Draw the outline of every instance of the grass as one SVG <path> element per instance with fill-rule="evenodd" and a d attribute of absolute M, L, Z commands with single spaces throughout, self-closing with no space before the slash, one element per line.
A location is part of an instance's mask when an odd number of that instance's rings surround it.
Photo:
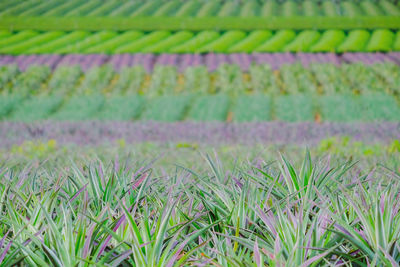
<path fill-rule="evenodd" d="M 273 161 L 236 161 L 228 166 L 216 155 L 204 154 L 201 161 L 195 162 L 205 167 L 191 169 L 178 165 L 168 170 L 155 167 L 156 163 L 117 157 L 113 160 L 104 160 L 94 157 L 89 160 L 70 160 L 64 168 L 55 161 L 26 165 L 15 164 L 4 160 L 0 172 L 0 204 L 2 212 L 0 219 L 0 265 L 8 266 L 17 264 L 35 266 L 87 266 L 91 265 L 128 266 L 176 266 L 202 264 L 222 266 L 309 266 L 328 265 L 389 266 L 399 261 L 398 241 L 400 233 L 400 224 L 397 193 L 400 189 L 399 174 L 382 166 L 373 167 L 345 160 L 331 161 L 327 157 L 312 159 L 308 151 L 301 161 L 292 162 L 281 154 Z"/>

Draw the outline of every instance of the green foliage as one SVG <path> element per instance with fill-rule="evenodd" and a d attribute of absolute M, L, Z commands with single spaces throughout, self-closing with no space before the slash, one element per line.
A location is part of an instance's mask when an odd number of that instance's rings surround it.
<path fill-rule="evenodd" d="M 391 51 L 394 39 L 394 34 L 392 31 L 388 30 L 377 30 L 373 32 L 369 41 L 366 48 L 366 51 Z"/>
<path fill-rule="evenodd" d="M 259 52 L 275 52 L 282 51 L 283 47 L 288 43 L 294 39 L 295 39 L 296 35 L 294 31 L 290 30 L 281 30 L 276 32 L 273 36 L 264 43 L 256 48 L 254 51 Z"/>
<path fill-rule="evenodd" d="M 306 0 L 302 2 L 303 12 L 304 16 L 318 16 L 320 15 L 320 11 L 317 3 L 311 0 Z"/>
<path fill-rule="evenodd" d="M 201 121 L 226 121 L 230 102 L 228 96 L 221 94 L 213 96 L 198 96 L 194 101 L 188 115 L 188 120 Z"/>
<path fill-rule="evenodd" d="M 159 53 L 163 52 L 168 51 L 173 47 L 179 45 L 188 40 L 192 38 L 195 35 L 191 32 L 187 31 L 181 31 L 179 32 L 174 34 L 155 44 L 149 46 L 142 49 L 143 52 L 148 53 Z"/>
<path fill-rule="evenodd" d="M 341 14 L 342 12 L 343 16 L 352 17 L 357 17 L 362 15 L 362 12 L 357 4 L 354 3 L 349 1 L 344 1 L 340 3 L 341 10 Z"/>
<path fill-rule="evenodd" d="M 42 87 L 43 82 L 47 79 L 51 72 L 49 67 L 44 65 L 42 66 L 36 66 L 34 65 L 29 67 L 26 71 L 17 76 L 13 81 L 12 88 L 10 88 L 11 92 L 15 92 L 22 95 L 39 94 Z"/>
<path fill-rule="evenodd" d="M 190 0 L 192 1 L 187 1 L 178 9 L 174 15 L 174 16 L 181 17 L 190 17 L 197 13 L 197 12 L 203 5 L 200 1 L 196 0 Z"/>
<path fill-rule="evenodd" d="M 115 94 L 136 94 L 141 92 L 142 86 L 146 72 L 142 66 L 138 65 L 139 66 L 128 67 L 124 67 L 121 71 L 117 82 L 112 89 L 112 93 Z"/>
<path fill-rule="evenodd" d="M 213 91 L 217 93 L 224 92 L 222 93 L 233 95 L 238 95 L 246 89 L 245 84 L 243 80 L 243 73 L 238 65 L 230 64 L 221 64 L 217 69 L 215 73 L 216 77 L 214 85 L 215 85 L 215 89 Z"/>
<path fill-rule="evenodd" d="M 268 65 L 252 65 L 249 70 L 250 78 L 251 76 L 250 86 L 249 86 L 252 91 L 256 93 L 278 94 L 280 93 L 280 89 L 278 83 L 277 78 L 274 74 L 270 66 Z"/>
<path fill-rule="evenodd" d="M 155 16 L 168 16 L 172 14 L 177 9 L 182 5 L 180 1 L 176 0 L 172 0 L 164 3 L 159 7 L 156 10 L 152 15 Z"/>
<path fill-rule="evenodd" d="M 86 38 L 74 44 L 71 44 L 60 48 L 55 50 L 56 53 L 66 54 L 71 53 L 85 52 L 85 50 L 91 47 L 99 44 L 112 38 L 117 36 L 117 33 L 113 31 L 101 31 L 99 32 L 89 36 Z"/>
<path fill-rule="evenodd" d="M 240 7 L 238 3 L 233 1 L 228 1 L 223 4 L 222 4 L 221 8 L 217 14 L 218 17 L 233 17 L 238 15 Z"/>
<path fill-rule="evenodd" d="M 110 65 L 104 65 L 99 67 L 95 67 L 89 70 L 81 84 L 77 89 L 77 93 L 80 94 L 84 94 L 88 95 L 93 94 L 97 94 L 108 87 L 112 78 L 113 78 L 114 74 L 114 68 Z"/>
<path fill-rule="evenodd" d="M 28 30 L 26 31 L 21 31 L 16 34 L 9 37 L 8 38 L 0 39 L 0 48 L 2 48 L 17 44 L 18 44 L 26 40 L 26 39 L 33 38 L 39 35 L 39 33 L 35 31 Z"/>
<path fill-rule="evenodd" d="M 17 106 L 15 107 L 13 112 L 8 117 L 8 119 L 18 121 L 29 122 L 47 119 L 50 115 L 56 111 L 62 102 L 62 98 L 58 96 L 43 96 L 41 97 L 37 97 L 25 100 Z"/>
<path fill-rule="evenodd" d="M 81 41 L 90 35 L 90 33 L 86 31 L 75 31 L 68 34 L 66 34 L 54 40 L 48 42 L 44 42 L 41 44 L 27 49 L 27 53 L 36 54 L 43 54 L 55 52 L 55 51 L 60 49 L 71 44 L 76 43 Z"/>
<path fill-rule="evenodd" d="M 232 110 L 233 116 L 234 121 L 239 122 L 266 121 L 271 120 L 271 100 L 269 96 L 263 95 L 241 95 L 237 97 Z"/>
<path fill-rule="evenodd" d="M 310 30 L 311 31 L 303 31 L 298 35 L 297 35 L 295 39 L 283 48 L 284 51 L 296 52 L 305 51 L 309 51 L 311 46 L 317 42 L 321 35 L 318 31 L 314 31 Z"/>
<path fill-rule="evenodd" d="M 215 40 L 220 37 L 219 33 L 215 31 L 202 31 L 189 40 L 179 45 L 175 46 L 170 49 L 170 52 L 179 53 L 192 53 L 199 52 L 201 47 Z"/>
<path fill-rule="evenodd" d="M 272 36 L 272 33 L 269 31 L 263 31 L 259 30 L 261 31 L 255 31 L 251 32 L 248 36 L 228 49 L 228 52 L 232 53 L 233 52 L 244 52 L 248 53 L 253 52 L 255 48 L 259 46 Z"/>
<path fill-rule="evenodd" d="M 204 46 L 199 49 L 199 52 L 224 52 L 228 51 L 229 47 L 233 45 L 242 39 L 246 37 L 246 33 L 242 31 L 228 31 L 225 33 L 219 38 Z M 226 2 L 229 3 L 231 2 Z"/>
<path fill-rule="evenodd" d="M 311 46 L 310 51 L 313 52 L 335 52 L 336 47 L 337 47 L 342 43 L 345 38 L 345 34 L 343 31 L 339 30 L 330 30 L 323 32 L 323 33 L 321 37 L 315 44 Z"/>
<path fill-rule="evenodd" d="M 19 72 L 18 66 L 16 65 L 2 65 L 4 66 L 0 66 L 0 91 L 7 86 L 7 84 L 15 78 Z"/>
<path fill-rule="evenodd" d="M 140 118 L 141 120 L 160 121 L 171 122 L 178 121 L 183 119 L 191 101 L 191 96 L 186 95 L 172 96 L 163 96 L 154 98 L 149 100 L 147 104 L 143 113 Z"/>
<path fill-rule="evenodd" d="M 312 72 L 308 69 L 303 68 L 302 64 L 296 63 L 297 64 L 283 65 L 280 70 L 280 74 L 283 85 L 284 91 L 289 94 L 306 93 L 317 93 L 317 86 L 314 79 Z"/>
<path fill-rule="evenodd" d="M 104 97 L 96 94 L 97 95 L 85 96 L 74 96 L 67 100 L 65 104 L 55 113 L 50 117 L 51 119 L 60 120 L 74 121 L 83 120 L 88 120 L 92 119 L 97 118 L 97 114 L 103 106 L 105 101 Z"/>
<path fill-rule="evenodd" d="M 184 74 L 185 81 L 184 86 L 184 92 L 191 92 L 205 94 L 209 93 L 209 90 L 211 86 L 210 83 L 210 77 L 207 68 L 204 66 L 193 66 L 195 67 L 190 67 L 185 69 Z"/>
<path fill-rule="evenodd" d="M 83 73 L 79 65 L 74 66 L 61 66 L 56 69 L 50 79 L 48 83 L 48 93 L 51 94 L 63 95 L 69 93 L 74 89 Z"/>
<path fill-rule="evenodd" d="M 260 6 L 258 2 L 254 0 L 248 0 L 250 1 L 246 1 L 241 8 L 239 16 L 244 17 L 253 17 L 258 16 L 260 8 Z"/>
<path fill-rule="evenodd" d="M 148 46 L 165 39 L 166 38 L 171 35 L 171 33 L 167 31 L 155 31 L 138 39 L 121 46 L 115 49 L 115 53 L 128 53 L 139 52 L 141 51 Z"/>
<path fill-rule="evenodd" d="M 314 119 L 313 100 L 311 95 L 287 95 L 283 96 L 279 96 L 274 99 L 274 110 L 276 119 L 280 121 L 296 122 L 307 121 L 313 121 Z"/>
<path fill-rule="evenodd" d="M 341 122 L 364 121 L 398 121 L 400 112 L 399 106 L 393 98 L 389 96 L 377 94 L 370 94 L 372 95 L 358 96 L 324 96 L 319 98 L 318 102 L 320 106 L 321 114 L 323 120 Z"/>
<path fill-rule="evenodd" d="M 4 119 L 7 115 L 8 116 L 11 111 L 23 100 L 23 97 L 20 95 L 16 94 L 12 94 L 10 95 L 0 95 L 0 119 Z"/>
<path fill-rule="evenodd" d="M 280 15 L 284 17 L 290 17 L 297 16 L 298 14 L 298 7 L 297 3 L 296 3 L 292 1 L 286 1 L 282 4 L 281 9 L 281 13 Z"/>
<path fill-rule="evenodd" d="M 96 118 L 106 120 L 121 121 L 137 119 L 142 111 L 145 105 L 145 101 L 142 96 L 134 95 L 130 95 L 128 96 L 114 96 L 107 99 L 103 106 L 101 110 L 96 116 Z"/>
<path fill-rule="evenodd" d="M 196 15 L 196 17 L 208 17 L 215 16 L 221 6 L 221 3 L 218 1 L 208 1 L 202 5 L 199 9 Z"/>
<path fill-rule="evenodd" d="M 266 0 L 264 4 L 261 9 L 261 15 L 264 17 L 270 17 L 276 15 L 274 14 L 279 14 L 279 6 L 276 0 Z"/>
<path fill-rule="evenodd" d="M 151 81 L 150 85 L 145 92 L 148 96 L 163 95 L 165 94 L 170 95 L 176 93 L 177 81 L 177 70 L 175 66 L 170 66 L 156 65 L 154 69 L 151 77 Z"/>
<path fill-rule="evenodd" d="M 370 37 L 370 35 L 368 31 L 362 30 L 354 30 L 349 32 L 348 36 L 345 40 L 337 49 L 338 52 L 349 52 L 364 51 L 367 43 Z"/>

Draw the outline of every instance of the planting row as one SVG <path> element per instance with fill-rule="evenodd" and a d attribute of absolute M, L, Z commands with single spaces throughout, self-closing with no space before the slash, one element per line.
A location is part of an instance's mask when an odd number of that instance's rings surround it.
<path fill-rule="evenodd" d="M 397 243 L 400 238 L 400 215 L 398 195 L 400 184 L 396 169 L 388 169 L 349 161 L 337 163 L 322 159 L 314 162 L 308 152 L 303 159 L 294 161 L 285 157 L 277 158 L 261 158 L 254 162 L 238 160 L 231 169 L 218 159 L 211 156 L 197 163 L 208 168 L 181 166 L 178 162 L 173 170 L 168 171 L 131 156 L 113 160 L 102 161 L 97 158 L 74 160 L 59 157 L 50 163 L 41 161 L 28 164 L 10 164 L 3 167 L 0 173 L 0 194 L 3 198 L 0 222 L 0 235 L 3 248 L 0 264 L 7 266 L 23 265 L 32 266 L 78 266 L 83 262 L 94 265 L 117 266 L 232 266 L 349 266 L 353 265 L 366 266 L 373 262 L 378 266 L 396 266 L 400 259 Z M 68 162 L 68 168 L 61 166 L 59 162 Z"/>
<path fill-rule="evenodd" d="M 84 74 L 79 66 L 63 66 L 58 68 L 52 73 L 48 66 L 32 66 L 22 73 L 16 65 L 8 65 L 0 67 L 0 93 L 4 95 L 11 94 L 19 94 L 24 96 L 35 95 L 84 95 L 96 94 L 131 95 L 139 94 L 149 96 L 183 94 L 193 93 L 202 94 L 213 94 L 224 93 L 235 96 L 241 94 L 266 94 L 271 95 L 304 93 L 317 95 L 324 94 L 355 94 L 384 93 L 397 96 L 400 94 L 400 66 L 392 63 L 384 63 L 365 65 L 360 63 L 336 65 L 332 64 L 318 64 L 314 63 L 305 68 L 300 64 L 283 65 L 279 70 L 272 70 L 269 65 L 251 65 L 248 72 L 243 72 L 238 65 L 221 64 L 213 73 L 208 72 L 205 66 L 190 67 L 179 73 L 176 67 L 157 65 L 151 74 L 147 74 L 144 68 L 140 65 L 122 68 L 118 73 L 110 64 L 92 68 Z"/>
<path fill-rule="evenodd" d="M 145 30 L 149 31 L 158 30 L 211 30 L 218 29 L 222 30 L 287 29 L 377 29 L 381 28 L 390 29 L 398 29 L 400 25 L 400 10 L 399 6 L 386 0 L 372 1 L 366 0 L 360 1 L 344 1 L 336 2 L 328 0 L 320 1 L 308 0 L 301 2 L 291 0 L 283 1 L 268 0 L 264 1 L 251 0 L 247 1 L 230 1 L 176 0 L 164 1 L 160 0 L 144 1 L 126 1 L 114 0 L 110 1 L 92 0 L 88 1 L 74 0 L 66 2 L 61 0 L 53 0 L 44 2 L 36 0 L 26 1 L 22 0 L 16 1 L 6 0 L 0 3 L 0 28 L 23 30 L 29 29 L 36 30 L 88 30 L 92 31 L 101 30 Z"/>
<path fill-rule="evenodd" d="M 268 0 L 259 1 L 255 0 L 239 1 L 228 1 L 218 0 L 212 1 L 190 0 L 184 1 L 180 0 L 162 1 L 158 0 L 136 1 L 129 1 L 111 0 L 106 2 L 98 0 L 82 1 L 84 0 L 74 0 L 66 2 L 61 0 L 52 0 L 43 2 L 38 0 L 29 1 L 17 0 L 3 0 L 0 6 L 0 16 L 54 16 L 77 17 L 81 16 L 98 17 L 108 16 L 113 17 L 137 17 L 144 16 L 163 17 L 167 16 L 184 17 L 211 17 L 215 16 L 220 17 L 251 17 L 260 16 L 264 17 L 279 16 L 287 17 L 300 16 L 326 16 L 330 17 L 341 16 L 349 17 L 366 16 L 400 16 L 400 7 L 394 3 L 386 0 L 372 1 L 347 1 L 335 2 L 327 0 L 317 1 L 308 0 L 299 2 L 291 0 L 282 1 Z"/>
<path fill-rule="evenodd" d="M 40 140 L 44 142 L 51 140 L 62 146 L 72 144 L 80 146 L 100 146 L 108 144 L 117 144 L 122 140 L 127 144 L 155 143 L 162 144 L 180 144 L 185 147 L 193 148 L 197 145 L 208 145 L 215 147 L 222 145 L 243 145 L 247 151 L 249 146 L 262 144 L 267 145 L 295 145 L 299 146 L 306 145 L 312 146 L 319 145 L 321 141 L 325 140 L 323 146 L 327 149 L 335 149 L 342 145 L 347 147 L 351 144 L 326 139 L 334 137 L 364 142 L 368 144 L 389 144 L 394 140 L 400 140 L 400 122 L 348 123 L 330 123 L 300 122 L 296 123 L 284 122 L 250 122 L 246 123 L 204 122 L 147 122 L 109 121 L 48 121 L 24 123 L 20 122 L 5 121 L 0 123 L 0 148 L 10 148 L 15 145 L 30 141 Z M 397 148 L 400 153 L 400 143 Z M 155 157 L 160 155 L 155 152 Z M 265 149 L 262 145 L 259 149 Z"/>
<path fill-rule="evenodd" d="M 189 67 L 203 65 L 207 67 L 208 71 L 213 72 L 222 64 L 235 64 L 239 66 L 242 71 L 248 72 L 251 65 L 254 64 L 260 65 L 265 64 L 270 65 L 273 70 L 278 69 L 285 64 L 301 63 L 304 67 L 308 67 L 311 63 L 328 63 L 337 65 L 345 63 L 359 63 L 368 64 L 383 63 L 387 62 L 396 64 L 400 64 L 400 52 L 385 53 L 345 53 L 341 55 L 330 53 L 300 53 L 296 54 L 286 53 L 282 53 L 262 54 L 258 53 L 250 54 L 242 54 L 238 53 L 230 54 L 215 54 L 211 53 L 203 55 L 199 54 L 163 54 L 159 55 L 149 54 L 124 54 L 107 56 L 102 54 L 96 54 L 84 55 L 80 54 L 58 55 L 22 55 L 18 56 L 4 55 L 0 55 L 0 65 L 17 65 L 21 71 L 25 71 L 29 66 L 36 65 L 47 65 L 53 70 L 60 66 L 68 66 L 79 65 L 85 72 L 93 67 L 107 64 L 111 64 L 118 72 L 124 67 L 129 67 L 141 64 L 148 73 L 152 72 L 156 65 L 164 65 L 176 66 L 181 73 Z"/>
<path fill-rule="evenodd" d="M 225 53 L 278 52 L 282 51 L 293 52 L 315 52 L 400 51 L 400 31 L 395 31 L 379 29 L 374 31 L 360 30 L 352 30 L 347 32 L 340 30 L 328 30 L 324 31 L 308 30 L 297 32 L 290 30 L 281 30 L 277 31 L 259 30 L 248 32 L 235 30 L 223 32 L 211 31 L 202 31 L 198 32 L 184 31 L 173 32 L 169 31 L 155 31 L 151 32 L 133 31 L 118 32 L 114 31 L 102 31 L 98 32 L 76 31 L 71 32 L 57 31 L 40 32 L 28 30 L 18 32 L 0 31 L 0 54 L 40 54 L 99 53 L 112 54 L 135 53 L 203 53 L 214 52 Z"/>
<path fill-rule="evenodd" d="M 234 98 L 222 93 L 215 95 L 169 95 L 154 97 L 145 97 L 137 95 L 125 96 L 113 96 L 107 97 L 97 94 L 88 96 L 84 95 L 75 95 L 71 97 L 64 97 L 56 95 L 32 97 L 28 98 L 15 94 L 0 97 L 0 118 L 4 120 L 26 121 L 45 120 L 129 120 L 162 121 L 169 122 L 185 120 L 194 121 L 233 121 L 238 122 L 261 121 L 269 121 L 273 120 L 293 122 L 306 121 L 362 122 L 379 121 L 400 121 L 400 106 L 393 97 L 381 94 L 371 94 L 358 96 L 350 95 L 319 96 L 298 94 L 272 97 L 265 95 L 239 95 Z"/>

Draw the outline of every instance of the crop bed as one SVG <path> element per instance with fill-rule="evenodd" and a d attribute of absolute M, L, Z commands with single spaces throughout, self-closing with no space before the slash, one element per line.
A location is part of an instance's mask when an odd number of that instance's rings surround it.
<path fill-rule="evenodd" d="M 74 0 L 66 2 L 61 0 L 54 0 L 43 2 L 36 0 L 29 1 L 19 0 L 3 0 L 0 6 L 0 16 L 19 16 L 23 17 L 36 16 L 49 16 L 72 17 L 82 16 L 97 17 L 105 16 L 118 17 L 122 16 L 131 17 L 140 17 L 147 16 L 160 17 L 164 16 L 183 17 L 191 16 L 196 17 L 210 17 L 214 16 L 223 17 L 235 16 L 246 17 L 260 16 L 264 17 L 273 16 L 282 16 L 286 17 L 297 16 L 342 16 L 346 17 L 363 16 L 395 16 L 400 15 L 400 8 L 394 1 L 382 0 L 372 2 L 368 1 L 353 1 L 351 0 L 339 2 L 325 1 L 304 1 L 300 3 L 292 0 L 282 1 L 267 0 L 263 1 L 250 0 L 242 1 L 230 1 L 220 0 L 210 1 L 188 0 L 184 1 L 178 0 L 165 1 L 155 0 L 140 1 L 112 0 L 105 2 L 97 0 Z"/>
<path fill-rule="evenodd" d="M 201 122 L 177 122 L 173 123 L 151 122 L 123 122 L 111 121 L 105 122 L 97 121 L 77 122 L 45 121 L 28 123 L 16 122 L 0 122 L 0 148 L 10 148 L 16 144 L 20 145 L 27 141 L 42 141 L 55 140 L 59 145 L 100 146 L 104 144 L 111 144 L 123 139 L 128 144 L 137 144 L 148 142 L 164 144 L 171 143 L 192 144 L 215 145 L 255 145 L 266 144 L 285 145 L 285 144 L 314 146 L 326 138 L 337 137 L 350 138 L 354 141 L 360 141 L 368 144 L 381 143 L 388 143 L 400 138 L 400 122 L 370 123 L 325 123 L 303 122 L 294 123 L 282 122 L 241 123 Z"/>
<path fill-rule="evenodd" d="M 0 6 L 0 29 L 35 30 L 133 30 L 212 30 L 216 29 L 225 30 L 288 29 L 398 29 L 400 24 L 400 9 L 396 3 L 385 0 L 373 1 L 343 1 L 339 2 L 325 1 L 304 1 L 300 3 L 295 1 L 277 1 L 273 0 L 261 1 L 204 1 L 196 0 L 182 1 L 178 0 L 166 1 L 153 0 L 149 1 L 120 1 L 116 0 L 108 1 L 93 0 L 87 1 L 78 0 L 70 1 L 53 0 L 44 2 L 36 0 L 26 1 L 22 0 L 16 1 L 7 0 L 2 2 Z"/>
<path fill-rule="evenodd" d="M 33 65 L 22 71 L 14 64 L 0 66 L 0 91 L 3 95 L 16 93 L 25 95 L 80 94 L 132 94 L 159 95 L 189 93 L 202 93 L 209 94 L 226 93 L 230 94 L 247 93 L 251 94 L 264 93 L 271 95 L 302 93 L 322 94 L 351 93 L 357 94 L 378 93 L 384 93 L 396 96 L 400 95 L 400 66 L 391 62 L 381 62 L 368 65 L 361 63 L 347 63 L 339 65 L 330 63 L 310 63 L 305 66 L 298 62 L 294 64 L 282 64 L 280 69 L 274 70 L 269 64 L 251 64 L 245 72 L 238 64 L 221 64 L 212 71 L 209 71 L 206 65 L 189 66 L 180 72 L 178 66 L 156 64 L 152 72 L 147 73 L 144 65 L 127 66 L 115 69 L 112 64 L 106 64 L 94 67 L 84 72 L 79 65 L 65 65 L 61 64 L 53 70 L 48 65 Z"/>
<path fill-rule="evenodd" d="M 400 117 L 400 108 L 398 103 L 399 87 L 398 65 L 387 63 L 368 66 L 361 64 L 354 64 L 338 66 L 330 64 L 311 64 L 309 69 L 303 68 L 300 64 L 286 65 L 274 73 L 268 65 L 253 65 L 248 73 L 243 74 L 237 65 L 221 65 L 216 72 L 211 74 L 202 66 L 189 68 L 182 74 L 178 73 L 176 68 L 171 66 L 157 66 L 151 75 L 147 75 L 143 67 L 137 66 L 122 69 L 118 75 L 110 65 L 93 68 L 84 75 L 78 66 L 58 68 L 53 74 L 47 66 L 34 66 L 21 73 L 16 66 L 8 66 L 1 68 L 2 89 L 0 99 L 0 118 L 5 120 L 28 121 L 49 119 L 54 120 L 139 120 L 174 121 L 186 120 L 199 121 L 236 121 L 236 122 L 277 120 L 282 121 L 337 121 L 341 122 L 362 121 L 398 121 Z"/>
<path fill-rule="evenodd" d="M 61 66 L 70 66 L 79 65 L 83 71 L 87 71 L 94 67 L 109 64 L 118 72 L 125 67 L 130 67 L 140 65 L 145 69 L 147 73 L 151 73 L 156 65 L 169 66 L 176 66 L 179 72 L 183 72 L 190 67 L 203 65 L 206 66 L 209 72 L 214 72 L 220 65 L 227 64 L 235 64 L 239 66 L 241 70 L 247 72 L 252 64 L 260 65 L 265 64 L 270 65 L 275 70 L 286 64 L 301 63 L 305 68 L 314 63 L 329 63 L 337 65 L 349 63 L 360 63 L 368 65 L 387 62 L 400 65 L 400 52 L 391 52 L 389 53 L 346 53 L 342 54 L 324 53 L 261 53 L 246 54 L 242 53 L 224 54 L 163 54 L 159 55 L 138 53 L 136 54 L 106 55 L 102 54 L 95 54 L 41 55 L 22 55 L 18 56 L 6 55 L 0 55 L 0 65 L 17 65 L 20 70 L 24 71 L 29 67 L 35 65 L 45 65 L 49 67 L 53 70 Z"/>
<path fill-rule="evenodd" d="M 25 54 L 45 54 L 98 53 L 113 54 L 136 53 L 207 53 L 211 52 L 228 53 L 275 52 L 353 52 L 400 51 L 400 31 L 394 31 L 386 29 L 381 29 L 370 31 L 357 29 L 348 31 L 338 30 L 328 30 L 324 31 L 310 30 L 299 31 L 289 30 L 270 31 L 266 30 L 247 31 L 232 30 L 223 32 L 215 31 L 202 31 L 198 32 L 184 31 L 175 32 L 162 30 L 150 32 L 136 31 L 127 31 L 123 32 L 109 31 L 90 32 L 81 30 L 72 32 L 58 31 L 41 32 L 29 30 L 16 32 L 0 31 L 0 54 L 10 54 L 14 55 Z"/>

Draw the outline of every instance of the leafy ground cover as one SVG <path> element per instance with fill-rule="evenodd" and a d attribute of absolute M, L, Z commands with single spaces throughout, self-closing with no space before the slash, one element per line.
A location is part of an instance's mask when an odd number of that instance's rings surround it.
<path fill-rule="evenodd" d="M 273 70 L 267 65 L 251 65 L 248 73 L 243 72 L 238 65 L 221 65 L 211 74 L 204 66 L 188 67 L 183 73 L 179 73 L 177 67 L 157 65 L 151 75 L 146 74 L 145 69 L 139 65 L 122 69 L 119 73 L 109 64 L 93 68 L 84 74 L 78 66 L 63 66 L 56 69 L 52 75 L 49 66 L 32 66 L 20 73 L 14 65 L 0 67 L 0 75 L 2 82 L 0 116 L 2 120 L 24 121 L 49 120 L 151 120 L 168 122 L 185 120 L 202 121 L 228 121 L 241 122 L 278 120 L 291 122 L 312 121 L 360 122 L 377 121 L 398 121 L 400 117 L 400 107 L 398 103 L 399 89 L 399 66 L 391 63 L 375 64 L 368 66 L 360 63 L 339 65 L 314 63 L 305 68 L 301 64 L 283 65 L 279 71 Z"/>
<path fill-rule="evenodd" d="M 360 29 L 345 31 L 338 28 L 324 31 L 310 30 L 297 31 L 286 28 L 280 30 L 272 31 L 267 29 L 263 30 L 249 29 L 245 31 L 241 30 L 217 31 L 211 29 L 204 31 L 186 31 L 162 30 L 146 32 L 134 29 L 127 31 L 118 32 L 112 29 L 107 30 L 103 29 L 93 32 L 82 29 L 74 31 L 63 30 L 39 32 L 27 29 L 17 32 L 11 32 L 7 30 L 0 31 L 0 54 L 11 54 L 15 55 L 28 54 L 106 53 L 110 54 L 133 53 L 197 53 L 216 52 L 220 53 L 279 52 L 353 52 L 400 51 L 399 42 L 400 36 L 395 27 L 387 29 L 365 30 Z"/>
<path fill-rule="evenodd" d="M 35 1 L 4 1 L 0 7 L 0 27 L 4 29 L 67 30 L 155 30 L 212 30 L 217 28 L 223 30 L 286 29 L 357 29 L 398 28 L 400 10 L 394 1 L 349 1 L 338 2 L 324 1 L 306 1 L 298 2 L 290 0 L 284 1 L 269 0 L 265 1 L 214 1 L 214 3 L 198 0 L 182 1 L 178 0 L 166 1 L 155 0 L 149 1 L 119 1 L 115 0 L 104 2 L 96 0 L 86 1 L 71 1 L 67 2 L 56 0 L 45 2 Z"/>
<path fill-rule="evenodd" d="M 299 3 L 292 1 L 256 1 L 252 0 L 244 2 L 238 1 L 215 1 L 211 3 L 196 0 L 184 1 L 175 0 L 171 1 L 159 1 L 155 0 L 138 2 L 132 3 L 128 1 L 121 2 L 116 0 L 109 1 L 105 3 L 94 0 L 88 1 L 81 1 L 77 0 L 66 3 L 62 1 L 51 1 L 47 3 L 42 3 L 38 1 L 25 2 L 21 0 L 17 1 L 5 0 L 0 7 L 0 15 L 3 16 L 17 15 L 22 17 L 33 16 L 88 16 L 92 17 L 105 16 L 124 16 L 131 17 L 147 15 L 156 17 L 161 16 L 175 16 L 179 17 L 192 16 L 203 17 L 218 16 L 224 17 L 231 16 L 249 17 L 254 16 L 283 16 L 287 17 L 299 15 L 308 16 L 330 16 L 334 15 L 347 17 L 362 16 L 399 15 L 400 11 L 393 1 L 382 0 L 374 2 L 362 1 L 360 5 L 355 1 L 346 1 L 338 3 L 327 1 L 313 2 L 315 1 L 306 1 Z"/>
<path fill-rule="evenodd" d="M 92 160 L 72 161 L 69 168 L 63 168 L 54 161 L 39 166 L 12 164 L 2 168 L 0 185 L 2 212 L 0 228 L 2 247 L 1 261 L 3 265 L 27 264 L 31 266 L 72 265 L 83 266 L 98 263 L 113 265 L 144 266 L 160 264 L 164 266 L 174 266 L 194 264 L 217 264 L 221 266 L 253 266 L 280 264 L 300 266 L 323 264 L 339 265 L 345 263 L 366 266 L 371 262 L 381 265 L 391 265 L 399 261 L 397 247 L 399 218 L 397 194 L 399 190 L 398 172 L 382 167 L 370 169 L 373 165 L 354 164 L 350 161 L 332 161 L 322 158 L 312 159 L 308 153 L 301 164 L 301 159 L 294 163 L 282 155 L 276 163 L 261 159 L 248 162 L 239 161 L 226 167 L 222 161 L 209 155 L 203 160 L 208 167 L 193 169 L 178 166 L 170 171 L 157 168 L 151 164 L 126 158 L 116 159 L 112 161 Z"/>

